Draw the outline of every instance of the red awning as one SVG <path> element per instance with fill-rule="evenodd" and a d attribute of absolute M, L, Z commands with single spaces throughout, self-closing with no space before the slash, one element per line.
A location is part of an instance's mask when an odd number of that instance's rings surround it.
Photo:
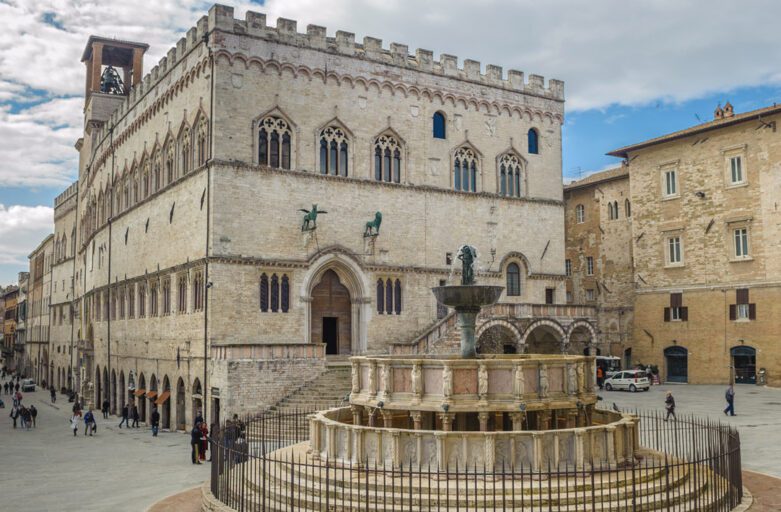
<path fill-rule="evenodd" d="M 156 402 L 154 403 L 157 405 L 161 405 L 168 400 L 168 399 L 170 395 L 170 391 L 164 391 L 164 392 L 160 394 Z"/>
<path fill-rule="evenodd" d="M 157 395 L 157 392 L 152 390 L 151 390 L 146 393 L 146 397 L 150 399 L 154 399 Z"/>
<path fill-rule="evenodd" d="M 141 396 L 145 394 L 145 390 L 143 389 L 137 389 L 134 394 L 137 397 Z"/>

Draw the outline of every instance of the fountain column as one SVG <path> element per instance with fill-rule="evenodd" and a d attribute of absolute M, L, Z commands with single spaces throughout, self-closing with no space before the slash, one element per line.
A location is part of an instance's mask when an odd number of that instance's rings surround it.
<path fill-rule="evenodd" d="M 461 331 L 460 341 L 461 347 L 461 357 L 471 359 L 476 358 L 476 345 L 475 334 L 476 320 L 477 316 L 480 311 L 480 307 L 456 307 L 458 319 L 459 327 Z"/>

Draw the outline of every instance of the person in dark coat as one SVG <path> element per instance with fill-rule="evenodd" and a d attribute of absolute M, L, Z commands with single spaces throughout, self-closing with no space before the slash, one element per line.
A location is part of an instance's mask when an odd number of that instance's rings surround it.
<path fill-rule="evenodd" d="M 56 391 L 54 387 L 51 387 L 50 392 L 51 402 L 54 403 L 56 402 Z"/>
<path fill-rule="evenodd" d="M 109 412 L 110 408 L 110 403 L 108 399 L 104 399 L 103 403 L 102 404 L 102 411 L 104 419 L 108 419 Z"/>
<path fill-rule="evenodd" d="M 155 438 L 158 434 L 160 418 L 160 414 L 157 408 L 158 407 L 154 407 L 151 416 L 151 422 L 153 435 Z"/>
<path fill-rule="evenodd" d="M 130 425 L 128 420 L 129 418 L 129 404 L 128 406 L 127 404 L 123 406 L 121 414 L 122 414 L 122 418 L 120 424 L 119 423 L 119 428 L 123 428 L 122 427 L 123 422 L 129 429 Z"/>
<path fill-rule="evenodd" d="M 134 404 L 132 407 L 132 421 L 133 419 L 132 427 L 137 428 L 139 428 L 139 420 L 140 418 L 137 406 Z"/>
<path fill-rule="evenodd" d="M 676 419 L 675 410 L 676 404 L 673 396 L 671 391 L 668 391 L 666 395 L 665 401 L 666 415 L 664 421 L 668 421 L 671 415 L 673 419 Z"/>
<path fill-rule="evenodd" d="M 724 410 L 724 415 L 736 416 L 734 408 L 734 401 L 735 393 L 733 384 L 730 384 L 725 393 L 725 398 L 727 402 L 727 406 Z"/>
<path fill-rule="evenodd" d="M 191 432 L 191 459 L 193 464 L 201 464 L 199 457 L 199 446 L 201 441 L 201 437 L 202 433 L 200 428 L 200 424 L 196 423 Z"/>
<path fill-rule="evenodd" d="M 32 425 L 35 429 L 36 425 L 36 420 L 38 412 L 34 405 L 30 405 L 29 412 L 31 417 L 32 423 Z"/>

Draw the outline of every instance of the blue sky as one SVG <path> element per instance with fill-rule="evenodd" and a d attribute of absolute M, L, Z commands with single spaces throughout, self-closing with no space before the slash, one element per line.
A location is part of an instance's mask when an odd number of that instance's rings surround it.
<path fill-rule="evenodd" d="M 386 48 L 393 41 L 433 51 L 436 58 L 443 53 L 488 63 L 566 81 L 567 112 L 563 135 L 563 172 L 566 179 L 577 178 L 619 162 L 604 155 L 609 150 L 698 123 L 710 120 L 717 104 L 729 100 L 739 113 L 781 101 L 781 68 L 778 64 L 777 26 L 781 5 L 777 0 L 649 0 L 641 3 L 622 0 L 592 0 L 585 9 L 581 0 L 330 0 L 327 5 L 318 0 L 222 0 L 235 8 L 235 17 L 242 18 L 247 9 L 265 12 L 272 27 L 278 16 L 298 20 L 298 31 L 305 32 L 308 22 L 327 27 L 329 37 L 339 30 L 354 32 L 358 42 L 366 35 L 381 38 Z M 17 271 L 27 268 L 27 256 L 52 229 L 52 201 L 76 176 L 78 157 L 73 145 L 81 133 L 85 71 L 79 57 L 90 34 L 149 43 L 144 69 L 149 70 L 208 9 L 212 2 L 199 0 L 0 0 L 0 17 L 5 25 L 0 37 L 0 285 L 15 281 Z"/>

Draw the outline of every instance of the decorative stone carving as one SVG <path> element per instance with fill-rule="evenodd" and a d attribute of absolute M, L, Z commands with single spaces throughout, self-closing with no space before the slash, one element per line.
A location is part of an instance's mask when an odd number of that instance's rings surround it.
<path fill-rule="evenodd" d="M 453 384 L 452 371 L 449 366 L 444 366 L 442 374 L 443 390 L 443 394 L 446 399 L 448 399 L 452 396 L 453 392 Z"/>
<path fill-rule="evenodd" d="M 390 388 L 389 383 L 389 378 L 390 370 L 389 365 L 386 363 L 380 365 L 380 383 L 379 381 L 380 388 L 379 392 L 381 397 L 387 397 Z"/>
<path fill-rule="evenodd" d="M 359 365 L 357 362 L 353 362 L 352 365 L 351 379 L 352 393 L 360 393 L 360 374 Z"/>
<path fill-rule="evenodd" d="M 525 391 L 525 379 L 524 374 L 523 367 L 518 364 L 515 368 L 515 387 L 514 391 L 516 398 L 520 399 Z"/>
<path fill-rule="evenodd" d="M 368 387 L 370 396 L 376 395 L 376 365 L 372 363 L 369 367 L 368 378 Z"/>
<path fill-rule="evenodd" d="M 549 386 L 548 371 L 546 365 L 539 365 L 539 394 L 540 398 L 544 398 L 548 396 L 549 390 Z"/>
<path fill-rule="evenodd" d="M 578 395 L 585 391 L 585 372 L 584 365 L 581 361 L 577 365 L 577 375 Z"/>
<path fill-rule="evenodd" d="M 487 399 L 489 384 L 489 378 L 487 366 L 484 364 L 480 364 L 478 371 L 478 394 L 480 399 L 483 400 Z"/>
<path fill-rule="evenodd" d="M 412 386 L 412 390 L 413 394 L 416 399 L 420 399 L 423 393 L 422 378 L 422 371 L 420 363 L 414 363 L 411 374 Z"/>
<path fill-rule="evenodd" d="M 578 391 L 577 371 L 575 365 L 571 364 L 567 364 L 567 386 L 568 394 L 571 396 L 577 395 Z"/>

